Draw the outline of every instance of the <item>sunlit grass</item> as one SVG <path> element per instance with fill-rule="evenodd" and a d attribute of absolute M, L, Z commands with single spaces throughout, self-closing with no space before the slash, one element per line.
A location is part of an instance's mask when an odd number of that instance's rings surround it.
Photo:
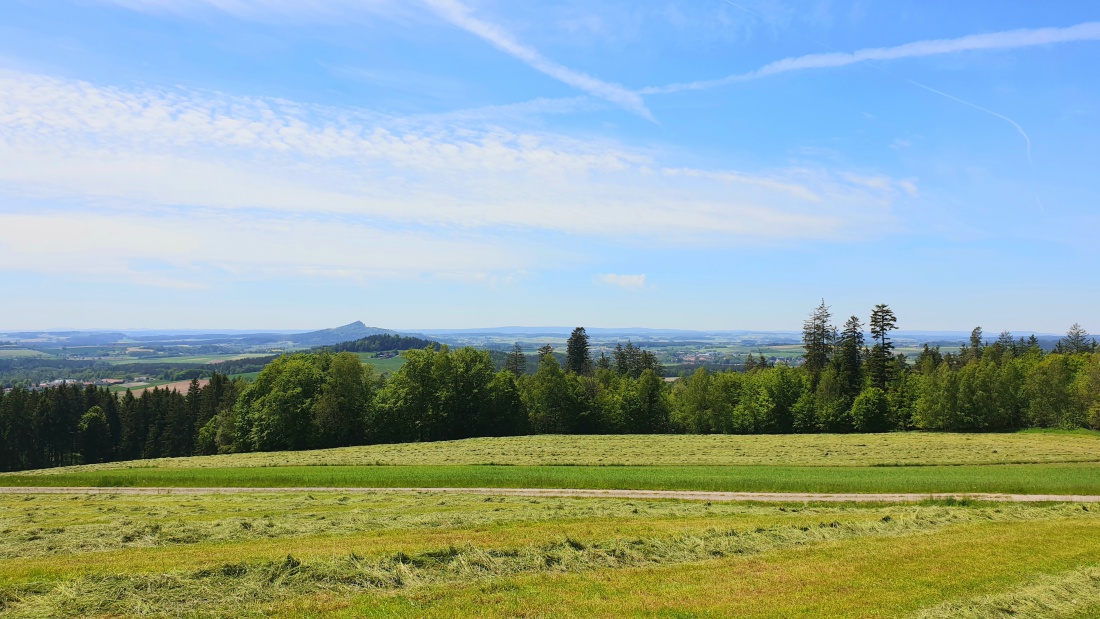
<path fill-rule="evenodd" d="M 682 591 L 701 596 L 693 609 L 742 616 L 726 589 L 740 576 L 796 568 L 804 572 L 845 570 L 844 590 L 864 585 L 881 606 L 896 600 L 881 591 L 877 573 L 850 569 L 848 556 L 904 547 L 928 560 L 944 547 L 936 540 L 954 531 L 964 531 L 979 544 L 1010 532 L 1031 530 L 1035 560 L 1020 562 L 1019 575 L 1076 567 L 1100 545 L 1100 515 L 1073 505 L 778 506 L 579 499 L 487 499 L 479 496 L 282 494 L 185 497 L 39 497 L 21 506 L 13 496 L 1 499 L 7 558 L 0 558 L 0 600 L 13 617 L 142 616 L 318 616 L 331 613 L 464 616 L 485 613 L 516 617 L 524 607 L 539 611 L 535 616 L 641 615 L 632 586 L 647 590 L 648 600 L 674 606 Z M 623 588 L 612 607 L 599 606 L 582 585 L 595 581 Z M 146 538 L 133 538 L 135 528 L 155 523 L 163 528 Z M 114 537 L 114 546 L 91 547 L 79 538 Z M 513 592 L 517 599 L 502 606 L 488 593 Z M 1065 540 L 1071 530 L 1083 538 L 1072 550 Z M 52 537 L 53 551 L 29 537 Z M 799 594 L 789 586 L 772 596 Z M 699 589 L 700 584 L 717 588 L 712 595 Z M 826 554 L 850 546 L 848 555 Z M 938 565 L 926 562 L 927 572 L 937 573 Z M 222 540 L 203 541 L 202 531 Z M 651 580 L 632 581 L 640 573 Z M 810 562 L 802 567 L 791 556 Z"/>
<path fill-rule="evenodd" d="M 430 617 L 684 617 L 707 616 L 763 617 L 899 617 L 931 607 L 938 612 L 946 600 L 988 595 L 993 591 L 1019 589 L 1039 575 L 1058 574 L 1100 561 L 1100 523 L 1094 521 L 1054 520 L 1036 523 L 999 523 L 951 528 L 903 539 L 864 537 L 781 550 L 766 556 L 727 559 L 676 565 L 546 576 L 524 576 L 444 590 L 431 588 L 409 595 L 390 597 L 363 597 L 346 609 L 328 608 L 336 616 L 377 617 L 407 616 Z M 1076 596 L 1063 600 L 1058 611 L 1085 610 L 1100 600 L 1100 587 L 1095 581 L 1078 584 Z M 990 612 L 971 616 L 1013 616 L 995 607 Z M 309 608 L 298 608 L 299 616 L 310 616 Z M 932 612 L 924 616 L 959 616 Z M 1052 613 L 1025 616 L 1056 616 Z"/>
<path fill-rule="evenodd" d="M 872 493 L 935 493 L 1100 494 L 1100 464 L 1048 464 L 927 467 L 668 466 L 664 467 L 516 466 L 347 466 L 223 468 L 144 468 L 66 472 L 53 475 L 12 475 L 0 477 L 1 486 L 180 487 L 260 487 L 475 488 L 479 487 L 679 490 L 754 492 Z"/>
<path fill-rule="evenodd" d="M 459 465 L 482 464 L 544 465 L 679 465 L 916 466 L 943 464 L 980 464 L 1100 462 L 1100 432 L 1031 431 L 1015 433 L 964 434 L 954 433 L 922 433 L 783 435 L 668 435 L 536 436 L 471 439 L 456 441 L 378 445 L 307 451 L 254 453 L 150 460 L 94 465 L 79 470 L 102 470 L 134 467 L 215 468 L 303 465 Z M 66 469 L 47 469 L 38 474 L 53 474 Z"/>

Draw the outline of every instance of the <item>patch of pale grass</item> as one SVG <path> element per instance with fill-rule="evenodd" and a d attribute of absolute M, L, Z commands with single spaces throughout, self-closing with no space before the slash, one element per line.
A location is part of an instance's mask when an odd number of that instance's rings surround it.
<path fill-rule="evenodd" d="M 926 518 L 904 514 L 872 520 L 820 521 L 814 524 L 747 529 L 717 527 L 698 532 L 654 536 L 643 534 L 592 541 L 566 536 L 549 543 L 507 547 L 451 546 L 412 553 L 400 550 L 381 557 L 361 557 L 355 553 L 307 562 L 290 555 L 274 560 L 229 563 L 180 572 L 80 576 L 47 584 L 10 585 L 1 589 L 12 617 L 70 617 L 108 615 L 183 616 L 239 616 L 262 613 L 264 606 L 299 595 L 381 593 L 446 584 L 461 584 L 525 574 L 582 572 L 679 564 L 726 557 L 746 557 L 790 547 L 871 536 L 902 536 L 929 532 L 960 521 L 991 520 L 1006 516 L 995 512 L 952 513 L 941 509 L 940 517 Z"/>
<path fill-rule="evenodd" d="M 62 472 L 108 470 L 137 467 L 164 467 L 199 468 L 335 465 L 451 465 L 476 464 L 531 465 L 773 465 L 828 466 L 908 466 L 942 464 L 972 464 L 1100 462 L 1100 433 L 1033 432 L 976 434 L 907 432 L 903 433 L 831 435 L 608 435 L 594 436 L 560 435 L 470 439 L 455 441 L 377 445 L 294 452 L 272 452 L 161 459 L 47 469 L 33 473 L 46 475 Z"/>
<path fill-rule="evenodd" d="M 1044 575 L 1025 585 L 1011 590 L 964 600 L 952 601 L 919 611 L 913 615 L 913 619 L 1005 619 L 1023 617 L 1041 617 L 1051 619 L 1070 619 L 1078 617 L 1095 617 L 1100 609 L 1100 567 L 1088 567 L 1060 574 Z"/>

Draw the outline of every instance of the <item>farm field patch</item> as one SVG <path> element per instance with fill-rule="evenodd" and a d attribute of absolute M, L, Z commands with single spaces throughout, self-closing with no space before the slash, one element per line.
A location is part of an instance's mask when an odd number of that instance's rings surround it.
<path fill-rule="evenodd" d="M 362 363 L 373 366 L 376 374 L 384 374 L 394 372 L 404 366 L 407 360 L 402 354 L 389 358 L 381 358 L 377 357 L 377 353 L 355 353 L 359 358 Z"/>
<path fill-rule="evenodd" d="M 52 358 L 53 356 L 44 352 L 30 349 L 8 348 L 0 348 L 0 359 L 31 358 Z"/>
<path fill-rule="evenodd" d="M 121 364 L 144 363 L 196 364 L 216 364 L 220 362 L 263 357 L 270 357 L 272 353 L 241 353 L 224 355 L 214 354 L 192 355 L 183 355 L 115 356 L 105 358 L 102 360 L 115 365 Z"/>
<path fill-rule="evenodd" d="M 170 391 L 174 390 L 183 393 L 187 392 L 191 384 L 191 380 L 184 380 L 182 381 L 153 381 L 144 386 L 123 387 L 115 388 L 119 391 L 125 391 L 128 387 L 135 397 L 139 397 L 143 391 L 150 390 L 156 388 Z M 202 387 L 209 383 L 209 379 L 199 379 L 199 386 Z"/>

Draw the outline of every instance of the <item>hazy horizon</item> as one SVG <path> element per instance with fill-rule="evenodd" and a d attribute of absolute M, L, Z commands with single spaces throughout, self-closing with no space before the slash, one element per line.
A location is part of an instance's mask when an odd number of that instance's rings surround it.
<path fill-rule="evenodd" d="M 218 328 L 124 327 L 92 327 L 86 328 L 64 327 L 19 329 L 0 327 L 0 336 L 13 333 L 116 332 L 131 334 L 149 333 L 154 334 L 247 334 L 254 333 L 297 334 L 330 329 L 355 323 L 348 323 L 323 327 L 259 329 Z M 566 335 L 577 326 L 555 325 L 508 325 L 485 327 L 440 328 L 423 326 L 402 328 L 376 324 L 362 323 L 368 327 L 375 327 L 402 333 L 460 333 L 493 332 L 504 333 L 543 332 Z M 592 333 L 608 332 L 639 333 L 649 332 L 662 333 L 682 333 L 787 334 L 799 334 L 801 329 L 763 329 L 741 328 L 719 329 L 686 329 L 651 327 L 631 327 L 587 325 L 586 329 Z M 971 329 L 926 330 L 918 329 L 898 329 L 894 334 L 903 337 L 909 335 L 940 335 L 963 336 L 970 334 Z M 1017 337 L 1032 335 L 1053 337 L 1065 335 L 1063 333 L 1028 330 L 1008 330 Z M 987 339 L 995 338 L 1001 332 L 984 329 L 984 334 Z"/>

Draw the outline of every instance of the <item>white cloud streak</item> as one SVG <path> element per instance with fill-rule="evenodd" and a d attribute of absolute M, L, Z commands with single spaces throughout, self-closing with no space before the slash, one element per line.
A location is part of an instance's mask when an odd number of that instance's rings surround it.
<path fill-rule="evenodd" d="M 884 61 L 940 55 L 969 51 L 1013 49 L 1072 42 L 1100 40 L 1100 22 L 1087 22 L 1064 28 L 1053 27 L 1034 29 L 1024 29 L 966 36 L 960 38 L 919 41 L 892 47 L 864 49 L 849 53 L 839 52 L 813 54 L 777 60 L 753 71 L 712 80 L 705 80 L 645 88 L 637 91 L 642 94 L 657 94 L 706 89 L 747 81 L 794 71 L 841 67 L 869 61 Z"/>
<path fill-rule="evenodd" d="M 584 73 L 563 66 L 548 59 L 535 49 L 518 41 L 513 35 L 497 25 L 474 16 L 470 8 L 457 0 L 422 0 L 450 23 L 483 39 L 495 47 L 527 64 L 533 68 L 559 81 L 597 97 L 607 100 L 650 120 L 655 120 L 640 95 L 620 85 L 604 81 Z"/>
<path fill-rule="evenodd" d="M 627 289 L 643 289 L 646 285 L 646 274 L 612 274 L 601 274 L 594 277 L 594 281 L 601 284 Z"/>

